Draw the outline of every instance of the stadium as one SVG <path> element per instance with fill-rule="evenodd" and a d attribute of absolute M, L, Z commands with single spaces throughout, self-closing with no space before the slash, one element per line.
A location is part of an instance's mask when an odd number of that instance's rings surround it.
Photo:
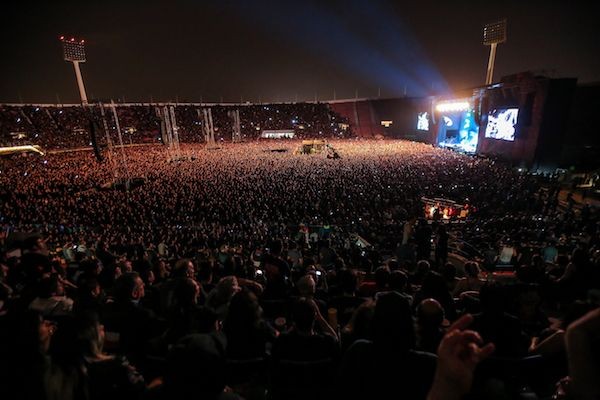
<path fill-rule="evenodd" d="M 146 9 L 109 2 L 119 23 L 111 34 L 95 25 L 107 11 L 90 4 L 76 7 L 88 25 L 73 23 L 66 2 L 48 13 L 82 37 L 54 32 L 51 65 L 63 75 L 55 77 L 56 97 L 33 76 L 40 68 L 13 57 L 14 64 L 33 82 L 0 85 L 0 394 L 6 399 L 372 399 L 392 396 L 409 399 L 597 399 L 600 395 L 600 263 L 599 166 L 600 145 L 592 116 L 597 108 L 600 88 L 580 65 L 562 75 L 534 69 L 514 54 L 510 64 L 501 64 L 512 18 L 523 20 L 514 4 L 507 8 L 508 19 L 493 17 L 476 7 L 470 12 L 487 20 L 469 23 L 484 33 L 475 43 L 486 51 L 486 81 L 476 77 L 457 88 L 414 44 L 438 41 L 418 34 L 422 21 L 397 28 L 405 16 L 394 1 L 291 5 L 296 16 L 308 18 L 310 25 L 287 19 L 288 5 L 192 5 L 176 2 L 166 11 L 158 0 Z M 207 88 L 230 90 L 237 102 L 213 94 L 190 101 L 164 96 L 141 99 L 133 73 L 124 74 L 98 57 L 112 45 L 134 52 L 157 39 L 127 16 L 132 11 L 167 24 L 176 33 L 156 43 L 171 57 L 157 68 L 194 61 L 193 51 L 167 51 L 164 44 L 183 40 L 175 27 L 212 33 L 214 60 L 207 61 L 197 80 Z M 210 22 L 248 24 L 253 39 L 235 49 L 246 56 L 262 47 L 303 42 L 319 56 L 304 60 L 306 68 L 331 52 L 338 63 L 369 83 L 368 96 L 304 95 L 290 92 L 243 64 L 238 71 L 227 63 L 229 36 Z M 144 85 L 185 90 L 174 72 L 146 80 Z M 10 44 L 8 52 L 30 46 L 49 28 L 38 28 Z M 242 95 L 239 82 L 257 79 L 259 90 L 273 90 L 274 96 Z M 418 63 L 401 63 L 387 45 L 393 40 L 405 54 L 417 54 Z M 383 22 L 381 27 L 346 29 L 362 18 Z M 302 87 L 303 72 L 293 67 L 289 81 Z M 210 83 L 212 62 L 227 79 Z M 19 85 L 29 91 L 28 100 L 9 92 Z M 9 9 L 31 23 L 24 5 Z M 574 11 L 539 7 L 552 16 Z M 202 19 L 202 28 L 193 28 L 192 14 Z M 115 87 L 102 76 L 126 80 Z M 269 32 L 268 39 L 255 32 L 256 25 Z M 529 49 L 544 61 L 544 49 Z M 449 70 L 461 73 L 454 57 Z M 88 98 L 90 85 L 101 95 Z M 288 69 L 284 60 L 272 68 Z"/>

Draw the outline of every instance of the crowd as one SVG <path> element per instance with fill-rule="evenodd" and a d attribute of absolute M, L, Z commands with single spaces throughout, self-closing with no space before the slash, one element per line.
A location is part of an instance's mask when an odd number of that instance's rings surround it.
<path fill-rule="evenodd" d="M 3 397 L 58 399 L 152 398 L 273 399 L 357 399 L 389 397 L 436 400 L 466 398 L 599 398 L 598 366 L 600 259 L 597 209 L 560 200 L 560 187 L 554 178 L 523 173 L 490 160 L 405 141 L 332 140 L 340 159 L 294 153 L 301 142 L 225 144 L 215 151 L 196 144 L 181 145 L 184 158 L 173 159 L 163 145 L 117 150 L 114 162 L 97 163 L 90 151 L 0 158 L 0 223 L 2 228 L 0 262 L 0 318 Z M 467 221 L 426 220 L 421 197 L 452 199 L 471 208 Z M 110 184 L 135 178 L 141 183 L 128 189 Z"/>
<path fill-rule="evenodd" d="M 242 140 L 253 140 L 259 138 L 263 130 L 292 130 L 298 138 L 328 137 L 348 137 L 351 133 L 341 126 L 347 126 L 347 121 L 323 103 L 286 103 L 278 104 L 216 105 L 204 107 L 193 105 L 173 105 L 175 118 L 174 123 L 177 127 L 181 142 L 190 143 L 200 143 L 205 142 L 203 108 L 211 109 L 216 141 L 232 142 L 234 122 L 231 112 L 239 110 L 240 116 L 240 130 Z M 72 149 L 92 146 L 90 132 L 94 128 L 98 143 L 102 147 L 106 146 L 107 136 L 115 143 L 119 143 L 116 121 L 110 105 L 93 104 L 86 109 L 80 106 L 20 106 L 0 105 L 0 146 L 34 144 L 46 149 Z M 165 140 L 166 131 L 163 107 L 155 104 L 116 105 L 117 114 L 124 144 L 141 143 L 158 143 Z M 100 108 L 104 107 L 104 116 Z M 105 130 L 105 121 L 108 135 Z"/>

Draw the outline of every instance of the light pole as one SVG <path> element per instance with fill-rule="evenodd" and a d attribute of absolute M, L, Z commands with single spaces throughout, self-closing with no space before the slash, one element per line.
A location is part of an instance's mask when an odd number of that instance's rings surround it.
<path fill-rule="evenodd" d="M 506 41 L 506 30 L 507 20 L 503 18 L 502 20 L 484 25 L 483 33 L 483 45 L 490 45 L 490 52 L 485 85 L 490 85 L 493 80 L 493 72 L 494 68 L 497 45 Z"/>
<path fill-rule="evenodd" d="M 63 50 L 64 60 L 73 63 L 82 104 L 87 105 L 88 103 L 83 80 L 79 65 L 81 63 L 86 61 L 84 42 L 84 40 L 77 40 L 73 38 L 68 39 L 61 35 L 60 39 L 63 45 Z"/>

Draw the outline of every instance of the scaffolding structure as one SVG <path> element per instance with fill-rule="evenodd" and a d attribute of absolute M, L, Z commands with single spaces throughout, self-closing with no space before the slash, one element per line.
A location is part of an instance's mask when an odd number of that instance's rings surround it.
<path fill-rule="evenodd" d="M 130 172 L 125 151 L 120 125 L 115 103 L 111 99 L 111 107 L 114 119 L 115 124 L 115 128 L 117 132 L 122 159 L 123 164 L 122 165 L 124 168 L 124 173 L 120 175 L 123 179 L 125 184 L 125 189 L 129 190 L 131 183 L 131 179 Z"/>
<path fill-rule="evenodd" d="M 207 148 L 211 149 L 217 147 L 214 136 L 214 128 L 212 114 L 212 110 L 213 109 L 209 108 L 202 109 L 203 117 L 203 124 L 202 124 L 205 136 L 205 140 L 207 145 Z"/>
<path fill-rule="evenodd" d="M 228 114 L 233 121 L 232 139 L 232 143 L 238 143 L 242 141 L 241 134 L 241 129 L 240 120 L 239 109 L 234 110 L 228 111 Z"/>
<path fill-rule="evenodd" d="M 163 143 L 168 147 L 168 157 L 169 161 L 180 160 L 183 158 L 179 139 L 179 129 L 177 125 L 175 113 L 175 107 L 172 105 L 166 105 L 155 109 L 158 117 L 160 118 L 161 124 L 161 136 Z"/>
<path fill-rule="evenodd" d="M 100 113 L 103 127 L 107 144 L 107 150 L 108 161 L 112 171 L 113 171 L 113 177 L 116 181 L 118 178 L 118 173 L 115 156 L 114 155 L 114 146 L 111 135 L 107 120 L 106 115 L 104 104 L 99 103 Z"/>

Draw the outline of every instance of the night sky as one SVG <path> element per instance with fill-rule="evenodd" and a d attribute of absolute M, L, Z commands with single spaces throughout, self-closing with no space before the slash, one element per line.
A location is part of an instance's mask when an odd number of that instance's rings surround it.
<path fill-rule="evenodd" d="M 414 96 L 478 86 L 484 82 L 489 48 L 481 45 L 483 24 L 504 17 L 508 18 L 508 42 L 498 47 L 495 77 L 528 70 L 545 70 L 547 75 L 557 77 L 578 77 L 581 83 L 600 81 L 600 37 L 598 25 L 600 6 L 580 1 L 410 1 L 244 1 L 205 0 L 137 1 L 44 1 L 2 1 L 0 25 L 3 40 L 0 61 L 0 102 L 78 102 L 78 94 L 72 66 L 63 61 L 59 36 L 63 34 L 85 39 L 88 62 L 81 66 L 89 98 L 134 101 L 197 101 L 214 102 L 315 100 L 338 98 L 360 97 L 391 96 Z"/>

